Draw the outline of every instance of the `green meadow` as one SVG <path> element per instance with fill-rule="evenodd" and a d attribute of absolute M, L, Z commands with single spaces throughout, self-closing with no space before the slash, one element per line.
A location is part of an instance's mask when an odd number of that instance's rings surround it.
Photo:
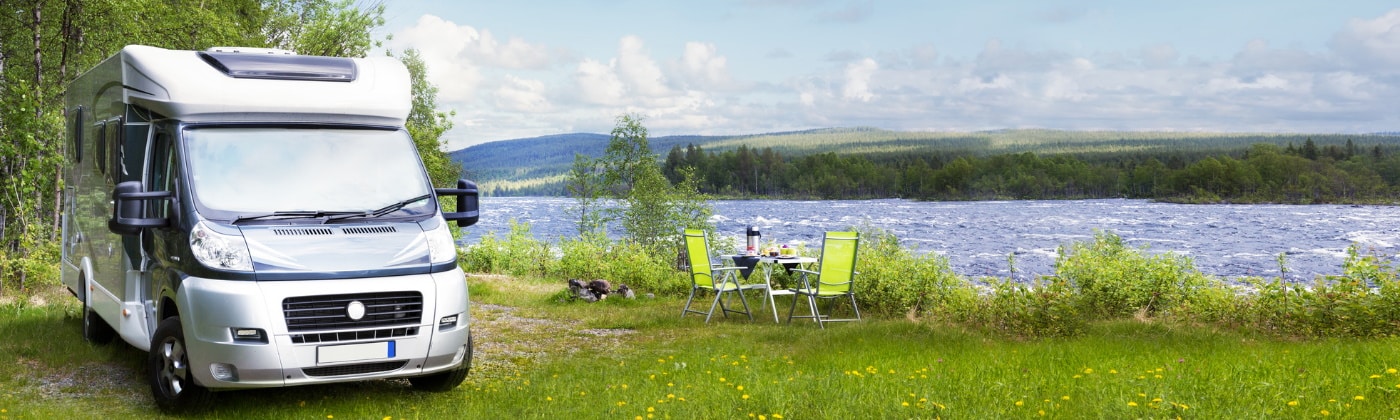
<path fill-rule="evenodd" d="M 593 304 L 559 299 L 562 282 L 533 277 L 472 274 L 473 326 L 477 344 L 473 372 L 460 388 L 441 394 L 413 392 L 405 381 L 380 381 L 220 393 L 202 418 L 389 419 L 412 418 L 743 418 L 766 419 L 853 418 L 1388 418 L 1400 417 L 1400 338 L 1298 339 L 1250 332 L 1131 319 L 1092 322 L 1072 337 L 1022 338 L 921 319 L 882 316 L 820 329 L 809 321 L 775 324 L 766 308 L 750 319 L 734 315 L 705 323 L 700 316 L 679 317 L 684 300 L 671 296 L 630 300 L 612 298 Z M 56 289 L 25 300 L 8 299 L 1 307 L 0 418 L 160 418 L 142 378 L 143 353 L 123 344 L 93 346 L 79 339 L 78 306 Z M 790 302 L 780 298 L 779 309 L 786 310 Z"/>

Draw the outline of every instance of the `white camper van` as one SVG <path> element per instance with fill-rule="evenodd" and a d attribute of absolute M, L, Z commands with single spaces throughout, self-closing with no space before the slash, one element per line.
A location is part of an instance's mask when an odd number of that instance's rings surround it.
<path fill-rule="evenodd" d="M 204 404 L 214 390 L 300 385 L 384 378 L 406 378 L 417 388 L 440 391 L 455 388 L 468 373 L 472 352 L 467 291 L 449 226 L 477 222 L 477 186 L 462 179 L 454 189 L 434 189 L 404 126 L 411 102 L 409 74 L 401 63 L 388 57 L 361 59 L 303 56 L 277 50 L 224 48 L 205 51 L 180 51 L 130 45 L 73 81 L 66 94 L 68 148 L 63 226 L 62 281 L 84 305 L 83 337 L 99 344 L 117 337 L 149 353 L 147 375 L 155 400 L 163 410 L 181 410 Z M 439 211 L 438 196 L 457 196 L 455 212 Z"/>

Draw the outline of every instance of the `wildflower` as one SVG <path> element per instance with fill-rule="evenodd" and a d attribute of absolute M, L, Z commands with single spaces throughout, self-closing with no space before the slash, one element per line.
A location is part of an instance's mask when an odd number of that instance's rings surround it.
<path fill-rule="evenodd" d="M 649 406 L 646 411 L 649 413 L 651 413 L 655 411 L 655 408 Z"/>
<path fill-rule="evenodd" d="M 905 401 L 906 402 L 902 402 L 902 406 L 907 407 L 910 405 L 909 402 Z"/>
<path fill-rule="evenodd" d="M 1321 410 L 1319 414 L 1323 416 L 1329 416 L 1330 414 L 1330 412 L 1329 411 L 1324 409 L 1325 410 Z"/>
<path fill-rule="evenodd" d="M 1377 379 L 1381 378 L 1381 375 L 1377 374 L 1370 375 L 1369 379 Z"/>
<path fill-rule="evenodd" d="M 1024 405 L 1024 402 L 1022 401 L 1016 401 L 1015 404 L 1015 406 L 1019 407 Z"/>
<path fill-rule="evenodd" d="M 658 359 L 658 363 L 664 363 L 667 361 L 664 359 Z"/>
<path fill-rule="evenodd" d="M 744 386 L 740 385 L 738 385 L 736 389 L 739 391 L 743 391 L 744 390 Z"/>
<path fill-rule="evenodd" d="M 1299 401 L 1295 400 L 1287 402 L 1289 403 L 1286 404 L 1291 407 L 1295 407 L 1299 405 Z"/>
<path fill-rule="evenodd" d="M 743 394 L 741 398 L 745 400 L 749 399 L 751 397 L 747 394 Z"/>
<path fill-rule="evenodd" d="M 764 415 L 761 414 L 757 416 L 758 420 L 767 420 L 767 417 Z"/>
<path fill-rule="evenodd" d="M 1061 400 L 1065 400 L 1066 401 L 1070 400 L 1070 396 L 1066 395 L 1061 397 Z"/>
<path fill-rule="evenodd" d="M 1082 378 L 1082 375 L 1077 374 L 1073 376 L 1073 379 L 1077 379 Z"/>
<path fill-rule="evenodd" d="M 1133 401 L 1130 401 L 1126 404 L 1130 407 L 1137 407 L 1138 405 L 1137 403 Z"/>
<path fill-rule="evenodd" d="M 619 407 L 622 407 L 626 405 L 626 402 L 624 401 L 618 401 L 616 405 Z"/>
<path fill-rule="evenodd" d="M 1046 414 L 1047 413 L 1043 410 L 1039 410 L 1038 413 L 1039 416 L 1045 416 Z"/>
<path fill-rule="evenodd" d="M 772 416 L 773 419 L 782 419 L 785 418 L 781 415 L 777 413 L 772 414 Z"/>
<path fill-rule="evenodd" d="M 1091 368 L 1087 368 L 1082 372 L 1085 374 L 1091 374 L 1093 373 L 1093 369 Z"/>
<path fill-rule="evenodd" d="M 548 396 L 546 397 L 546 401 L 552 401 L 552 397 Z"/>
<path fill-rule="evenodd" d="M 1108 372 L 1111 374 L 1118 374 L 1118 371 L 1112 369 Z"/>
<path fill-rule="evenodd" d="M 1386 373 L 1391 374 L 1397 374 L 1397 372 L 1398 372 L 1396 368 L 1388 368 L 1386 371 Z"/>
<path fill-rule="evenodd" d="M 667 398 L 670 399 L 674 399 L 676 398 L 674 394 L 667 394 Z"/>
<path fill-rule="evenodd" d="M 1354 400 L 1358 401 L 1362 401 L 1365 400 L 1365 397 L 1361 395 L 1358 395 L 1354 397 Z"/>

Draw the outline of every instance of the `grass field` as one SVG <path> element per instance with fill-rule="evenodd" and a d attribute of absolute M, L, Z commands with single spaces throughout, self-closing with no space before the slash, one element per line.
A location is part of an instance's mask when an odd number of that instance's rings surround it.
<path fill-rule="evenodd" d="M 411 418 L 743 418 L 766 419 L 861 418 L 1400 418 L 1400 339 L 1296 341 L 1266 338 L 1248 334 L 1130 321 L 1095 324 L 1081 337 L 1043 340 L 1019 340 L 901 318 L 832 325 L 824 331 L 809 323 L 775 325 L 771 319 L 719 319 L 706 325 L 700 317 L 678 318 L 682 301 L 671 299 L 608 300 L 594 304 L 557 302 L 562 285 L 494 276 L 470 277 L 477 348 L 473 374 L 458 390 L 440 394 L 417 393 L 399 380 L 221 393 L 203 417 L 360 419 Z M 0 303 L 0 414 L 0 418 L 159 418 L 141 375 L 143 353 L 123 344 L 93 346 L 80 341 L 78 311 L 70 297 L 54 292 L 47 297 Z"/>

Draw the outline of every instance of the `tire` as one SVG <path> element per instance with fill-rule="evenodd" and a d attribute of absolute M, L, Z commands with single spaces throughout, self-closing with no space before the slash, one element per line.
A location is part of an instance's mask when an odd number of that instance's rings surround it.
<path fill-rule="evenodd" d="M 194 382 L 188 359 L 186 343 L 179 317 L 169 317 L 160 321 L 154 335 L 148 356 L 147 377 L 155 403 L 163 411 L 170 413 L 177 413 L 195 411 L 208 405 L 212 397 L 210 391 Z"/>
<path fill-rule="evenodd" d="M 85 341 L 100 345 L 109 343 L 116 337 L 116 331 L 91 308 L 88 304 L 88 294 L 90 290 L 85 277 L 79 282 L 82 288 L 82 296 L 79 297 L 83 304 L 82 309 L 82 336 Z"/>
<path fill-rule="evenodd" d="M 470 370 L 474 348 L 473 338 L 469 333 L 466 351 L 462 362 L 457 368 L 447 371 L 408 379 L 412 386 L 416 390 L 431 392 L 445 392 L 453 390 L 465 380 Z"/>

